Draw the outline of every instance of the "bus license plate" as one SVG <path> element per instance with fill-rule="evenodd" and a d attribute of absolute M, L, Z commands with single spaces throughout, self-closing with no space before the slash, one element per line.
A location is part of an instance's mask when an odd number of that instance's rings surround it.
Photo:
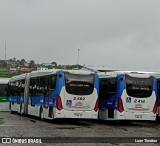
<path fill-rule="evenodd" d="M 135 115 L 135 118 L 140 119 L 142 119 L 142 115 Z"/>
<path fill-rule="evenodd" d="M 74 113 L 74 116 L 81 117 L 83 116 L 83 113 Z"/>

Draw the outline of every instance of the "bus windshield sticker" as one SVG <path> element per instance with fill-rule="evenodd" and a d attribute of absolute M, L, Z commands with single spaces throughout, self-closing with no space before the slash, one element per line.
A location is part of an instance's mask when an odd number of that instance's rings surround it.
<path fill-rule="evenodd" d="M 131 97 L 127 97 L 126 99 L 126 103 L 131 103 Z"/>

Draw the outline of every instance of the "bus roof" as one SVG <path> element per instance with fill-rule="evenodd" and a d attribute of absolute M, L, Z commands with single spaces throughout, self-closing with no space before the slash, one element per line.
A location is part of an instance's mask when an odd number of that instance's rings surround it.
<path fill-rule="evenodd" d="M 8 83 L 10 79 L 11 78 L 0 78 L 0 84 L 8 84 Z"/>
<path fill-rule="evenodd" d="M 64 70 L 64 72 L 67 72 L 73 74 L 85 75 L 96 74 L 94 72 L 83 70 Z"/>
<path fill-rule="evenodd" d="M 25 74 L 17 75 L 18 76 L 13 76 L 9 81 L 9 82 L 14 81 L 20 80 L 21 79 L 25 79 L 25 78 L 27 74 L 26 72 Z"/>
<path fill-rule="evenodd" d="M 119 72 L 104 72 L 98 73 L 98 74 L 100 78 L 111 77 L 115 77 L 121 74 L 126 74 L 132 77 L 143 78 L 147 78 L 151 76 L 153 76 L 155 75 L 149 72 L 132 72 L 128 71 L 126 72 L 122 71 L 124 72 L 120 71 L 121 72 L 117 71 Z"/>
<path fill-rule="evenodd" d="M 65 72 L 67 72 L 73 74 L 77 74 L 84 75 L 95 74 L 93 72 L 81 70 L 69 70 L 55 69 L 48 69 L 50 70 L 36 71 L 32 71 L 31 73 L 27 73 L 30 75 L 30 77 L 33 77 L 31 78 L 41 76 L 55 74 L 58 72 L 56 71 L 61 71 L 61 70 Z M 24 74 L 18 75 L 11 78 L 10 81 L 16 81 L 21 79 L 25 79 L 26 75 L 28 74 L 26 73 Z"/>

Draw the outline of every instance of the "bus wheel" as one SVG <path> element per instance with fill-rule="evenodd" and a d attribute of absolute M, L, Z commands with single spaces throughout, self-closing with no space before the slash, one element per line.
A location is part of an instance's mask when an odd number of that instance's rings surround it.
<path fill-rule="evenodd" d="M 43 120 L 44 116 L 43 112 L 43 108 L 41 106 L 40 111 L 40 119 Z"/>

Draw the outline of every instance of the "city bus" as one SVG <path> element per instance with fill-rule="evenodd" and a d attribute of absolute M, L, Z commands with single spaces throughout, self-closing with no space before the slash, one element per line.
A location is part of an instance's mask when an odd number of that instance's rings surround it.
<path fill-rule="evenodd" d="M 148 120 L 152 121 L 156 120 L 157 104 L 157 79 L 150 74 L 144 73 L 123 73 L 110 72 L 106 73 L 99 73 L 99 119 L 104 120 Z"/>
<path fill-rule="evenodd" d="M 157 81 L 157 116 L 159 119 L 160 115 L 160 75 L 156 75 Z"/>
<path fill-rule="evenodd" d="M 53 70 L 38 71 L 34 71 L 30 73 L 20 75 L 12 77 L 9 82 L 9 94 L 10 108 L 11 112 L 17 112 L 21 114 L 33 115 L 38 117 L 47 119 L 66 118 L 75 118 L 94 119 L 98 119 L 98 103 L 99 79 L 97 74 L 88 71 L 76 70 L 59 70 L 51 69 Z"/>
<path fill-rule="evenodd" d="M 0 111 L 9 111 L 9 104 L 7 94 L 7 90 L 9 78 L 0 78 Z"/>

